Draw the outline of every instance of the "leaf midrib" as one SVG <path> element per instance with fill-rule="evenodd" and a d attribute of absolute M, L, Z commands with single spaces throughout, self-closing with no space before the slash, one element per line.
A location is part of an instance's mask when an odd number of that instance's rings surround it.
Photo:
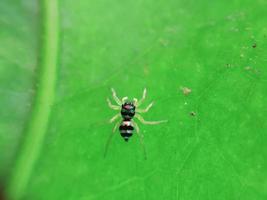
<path fill-rule="evenodd" d="M 59 28 L 58 0 L 44 0 L 39 2 L 42 13 L 41 27 L 40 54 L 40 61 L 38 67 L 38 76 L 36 94 L 31 116 L 26 129 L 23 143 L 18 153 L 18 156 L 7 187 L 7 195 L 9 199 L 16 200 L 21 198 L 27 185 L 42 146 L 42 145 L 49 121 L 49 117 L 51 112 L 51 106 L 53 105 L 55 92 L 56 74 L 58 54 Z"/>

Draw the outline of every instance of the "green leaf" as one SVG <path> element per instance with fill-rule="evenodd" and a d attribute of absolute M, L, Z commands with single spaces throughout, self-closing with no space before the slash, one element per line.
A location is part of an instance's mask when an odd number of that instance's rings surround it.
<path fill-rule="evenodd" d="M 35 71 L 38 53 L 37 43 L 38 39 L 38 21 L 36 17 L 37 13 L 37 7 L 34 1 L 30 0 L 21 2 L 16 0 L 4 0 L 0 2 L 0 85 L 0 139 L 0 185 L 7 179 L 13 165 L 13 160 L 20 142 L 22 132 L 23 132 L 29 117 L 29 112 L 31 108 L 32 99 L 35 95 Z"/>
<path fill-rule="evenodd" d="M 267 199 L 267 162 L 266 137 L 267 123 L 265 119 L 267 95 L 266 57 L 267 53 L 266 2 L 262 1 L 192 1 L 162 0 L 130 1 L 98 1 L 44 0 L 39 6 L 40 11 L 38 15 L 40 31 L 30 30 L 26 40 L 19 39 L 15 44 L 24 47 L 32 45 L 31 49 L 40 59 L 36 65 L 37 86 L 30 117 L 26 105 L 30 100 L 31 94 L 20 102 L 25 109 L 9 120 L 23 127 L 27 121 L 27 128 L 13 131 L 5 122 L 0 133 L 4 152 L 8 152 L 12 147 L 22 141 L 16 158 L 2 156 L 1 174 L 5 172 L 9 162 L 15 162 L 7 181 L 7 195 L 12 199 L 64 199 L 68 200 L 107 199 L 227 199 L 257 200 Z M 105 159 L 103 155 L 106 142 L 115 124 L 108 124 L 108 120 L 117 113 L 107 106 L 106 98 L 112 98 L 110 87 L 115 88 L 119 97 L 140 98 L 145 87 L 148 91 L 145 106 L 155 100 L 154 106 L 142 116 L 147 120 L 168 120 L 167 123 L 152 126 L 139 123 L 147 152 L 146 161 L 139 140 L 135 133 L 127 144 L 116 131 Z M 19 85 L 9 88 L 11 82 L 21 76 L 26 83 L 23 87 L 24 91 L 31 88 L 32 78 L 23 71 L 19 74 L 7 67 L 13 60 L 12 57 L 3 66 L 3 77 L 10 72 L 11 78 L 5 80 L 2 87 L 7 91 L 15 91 Z M 19 57 L 9 48 L 6 54 L 14 57 L 19 68 L 26 63 L 25 56 Z M 22 13 L 23 7 L 15 3 L 6 5 L 2 10 L 18 8 Z M 10 109 L 15 103 L 1 100 L 4 107 Z M 30 38 L 37 38 L 40 49 L 36 49 L 36 43 L 30 43 Z M 12 25 L 16 27 L 22 19 L 19 15 Z M 15 135 L 24 135 L 8 139 L 5 132 Z M 23 116 L 24 123 L 13 118 Z M 8 119 L 2 114 L 1 123 Z M 31 7 L 32 17 L 35 8 Z M 14 31 L 9 27 L 10 35 Z M 1 36 L 1 41 L 6 39 Z M 28 62 L 32 62 L 29 56 Z"/>

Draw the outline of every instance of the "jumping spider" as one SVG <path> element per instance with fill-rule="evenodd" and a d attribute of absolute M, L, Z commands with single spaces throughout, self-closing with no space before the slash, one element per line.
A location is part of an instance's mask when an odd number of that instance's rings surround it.
<path fill-rule="evenodd" d="M 136 132 L 139 137 L 141 145 L 143 149 L 145 158 L 147 157 L 145 147 L 143 140 L 143 135 L 139 132 L 139 128 L 137 124 L 134 120 L 134 117 L 138 119 L 141 123 L 151 125 L 159 124 L 165 122 L 167 122 L 167 120 L 155 121 L 147 121 L 139 114 L 148 112 L 151 107 L 153 106 L 153 102 L 151 103 L 144 109 L 138 107 L 142 104 L 146 97 L 146 93 L 147 91 L 148 90 L 144 89 L 142 98 L 138 101 L 136 97 L 131 101 L 132 100 L 128 100 L 128 97 L 124 97 L 120 100 L 117 96 L 115 91 L 112 87 L 111 89 L 114 101 L 119 105 L 113 105 L 109 99 L 108 97 L 107 99 L 108 105 L 111 109 L 115 110 L 120 111 L 119 113 L 112 117 L 109 121 L 111 123 L 115 121 L 120 117 L 121 117 L 121 119 L 117 121 L 110 136 L 109 137 L 106 144 L 104 156 L 106 154 L 112 138 L 118 127 L 120 132 L 126 143 L 133 134 L 134 129 L 136 129 Z"/>

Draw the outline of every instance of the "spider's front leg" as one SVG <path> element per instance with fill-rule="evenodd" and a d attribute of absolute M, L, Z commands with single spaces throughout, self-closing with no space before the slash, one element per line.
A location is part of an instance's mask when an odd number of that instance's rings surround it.
<path fill-rule="evenodd" d="M 145 100 L 147 91 L 145 87 L 144 89 L 142 98 L 138 101 L 136 105 L 137 107 L 141 105 L 143 102 Z"/>
<path fill-rule="evenodd" d="M 128 99 L 128 97 L 123 97 L 122 100 L 122 104 L 124 104 Z"/>
<path fill-rule="evenodd" d="M 112 94 L 115 101 L 120 107 L 122 104 L 121 100 L 117 97 L 115 90 L 112 88 L 111 87 Z"/>
<path fill-rule="evenodd" d="M 108 97 L 107 99 L 108 105 L 111 109 L 116 110 L 120 110 L 121 107 L 117 105 L 113 105 L 109 99 Z"/>
<path fill-rule="evenodd" d="M 133 98 L 133 102 L 135 107 L 137 107 L 138 101 L 138 99 L 137 98 Z"/>
<path fill-rule="evenodd" d="M 144 118 L 139 114 L 134 115 L 136 116 L 136 117 L 141 123 L 149 125 L 154 125 L 162 123 L 169 121 L 167 120 L 153 121 L 148 121 L 144 120 Z"/>
<path fill-rule="evenodd" d="M 145 109 L 141 109 L 137 108 L 136 111 L 138 113 L 144 113 L 148 112 L 151 107 L 153 106 L 154 102 L 150 103 Z"/>

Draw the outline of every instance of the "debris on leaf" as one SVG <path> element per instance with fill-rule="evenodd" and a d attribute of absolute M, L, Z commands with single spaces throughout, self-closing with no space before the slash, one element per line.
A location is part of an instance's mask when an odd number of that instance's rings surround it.
<path fill-rule="evenodd" d="M 255 43 L 251 46 L 254 48 L 258 47 L 257 46 L 257 44 Z"/>
<path fill-rule="evenodd" d="M 261 72 L 259 70 L 254 68 L 250 66 L 247 66 L 243 68 L 247 71 L 249 71 L 255 74 L 259 74 Z"/>
<path fill-rule="evenodd" d="M 227 68 L 231 68 L 232 66 L 232 65 L 228 63 L 225 65 Z"/>
<path fill-rule="evenodd" d="M 190 88 L 186 87 L 182 87 L 180 88 L 185 96 L 188 96 L 192 91 Z"/>
<path fill-rule="evenodd" d="M 192 111 L 193 112 L 190 112 L 191 117 L 192 116 L 196 116 L 196 113 Z"/>

